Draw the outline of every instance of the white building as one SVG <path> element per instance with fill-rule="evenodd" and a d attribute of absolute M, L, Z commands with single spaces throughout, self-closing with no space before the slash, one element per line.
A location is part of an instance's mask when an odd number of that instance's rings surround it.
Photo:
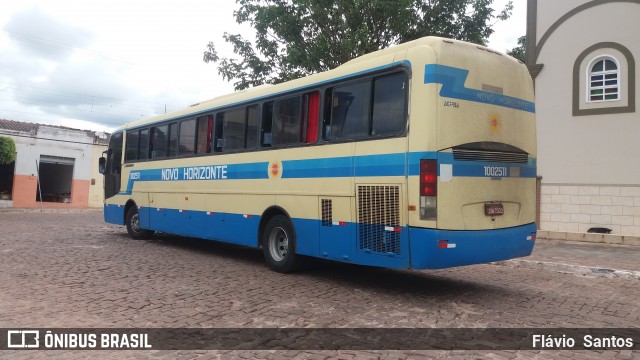
<path fill-rule="evenodd" d="M 21 208 L 46 207 L 74 208 L 101 207 L 103 202 L 103 182 L 102 175 L 98 173 L 98 158 L 107 147 L 108 135 L 94 132 L 63 127 L 5 120 L 0 120 L 0 136 L 6 136 L 15 140 L 17 151 L 16 161 L 12 164 L 0 166 L 0 207 L 17 207 Z"/>
<path fill-rule="evenodd" d="M 540 228 L 555 237 L 586 238 L 586 232 L 602 232 L 625 236 L 640 236 L 640 153 L 639 149 L 640 115 L 636 109 L 638 101 L 636 59 L 640 59 L 640 0 L 617 1 L 613 0 L 528 0 L 527 49 L 527 63 L 535 80 L 536 108 L 538 127 L 538 175 L 542 177 L 540 204 Z"/>

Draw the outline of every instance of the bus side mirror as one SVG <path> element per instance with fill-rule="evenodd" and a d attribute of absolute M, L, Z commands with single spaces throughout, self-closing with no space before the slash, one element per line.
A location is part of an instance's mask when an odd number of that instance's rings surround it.
<path fill-rule="evenodd" d="M 105 174 L 106 172 L 106 158 L 104 157 L 100 157 L 99 160 L 99 173 L 101 174 Z"/>

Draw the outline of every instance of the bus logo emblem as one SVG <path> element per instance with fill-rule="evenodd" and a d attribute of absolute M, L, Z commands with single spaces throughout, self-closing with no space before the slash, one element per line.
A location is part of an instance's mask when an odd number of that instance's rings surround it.
<path fill-rule="evenodd" d="M 489 124 L 490 130 L 494 133 L 495 133 L 499 132 L 502 126 L 502 124 L 501 117 L 497 114 L 493 113 L 489 115 Z"/>
<path fill-rule="evenodd" d="M 282 171 L 282 169 L 281 165 L 276 162 L 269 164 L 269 171 L 268 169 L 269 175 L 269 177 L 274 178 L 279 177 Z"/>

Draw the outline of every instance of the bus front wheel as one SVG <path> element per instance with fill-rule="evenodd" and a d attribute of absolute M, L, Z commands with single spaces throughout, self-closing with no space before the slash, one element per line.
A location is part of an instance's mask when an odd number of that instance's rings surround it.
<path fill-rule="evenodd" d="M 139 240 L 148 239 L 153 235 L 153 231 L 149 230 L 142 229 L 140 226 L 139 214 L 137 206 L 133 205 L 128 211 L 126 215 L 126 226 L 128 234 L 134 239 Z"/>
<path fill-rule="evenodd" d="M 293 272 L 299 269 L 302 261 L 302 256 L 296 254 L 296 239 L 292 224 L 286 216 L 282 215 L 277 215 L 270 219 L 265 228 L 263 235 L 263 249 L 265 260 L 269 267 L 276 272 L 286 273 Z"/>

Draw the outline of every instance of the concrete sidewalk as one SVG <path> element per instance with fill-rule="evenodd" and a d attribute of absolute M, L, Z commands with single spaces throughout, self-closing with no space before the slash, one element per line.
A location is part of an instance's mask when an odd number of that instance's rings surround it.
<path fill-rule="evenodd" d="M 618 278 L 640 280 L 640 246 L 605 244 L 560 240 L 538 239 L 531 256 L 496 263 L 496 264 L 513 267 L 523 267 L 562 272 L 583 276 Z"/>

